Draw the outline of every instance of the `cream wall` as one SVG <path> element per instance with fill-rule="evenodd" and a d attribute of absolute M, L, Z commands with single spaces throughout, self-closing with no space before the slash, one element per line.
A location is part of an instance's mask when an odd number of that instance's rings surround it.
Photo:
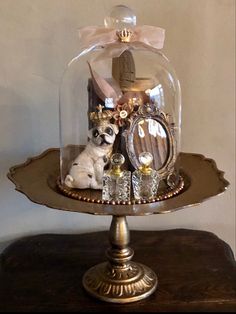
<path fill-rule="evenodd" d="M 102 24 L 104 16 L 112 5 L 122 3 L 135 8 L 139 23 L 160 26 L 166 29 L 165 52 L 169 57 L 177 72 L 182 86 L 183 108 L 182 151 L 201 153 L 216 160 L 218 167 L 226 172 L 225 176 L 232 184 L 226 193 L 207 201 L 199 206 L 169 214 L 128 219 L 131 229 L 149 229 L 190 228 L 212 231 L 228 243 L 235 250 L 235 94 L 235 27 L 234 23 L 235 0 L 140 0 L 121 2 L 110 0 L 0 0 L 0 177 L 0 240 L 3 248 L 9 241 L 24 235 L 48 232 L 58 233 L 81 232 L 108 229 L 111 217 L 99 217 L 58 211 L 31 203 L 24 195 L 14 191 L 14 185 L 5 177 L 10 166 L 23 162 L 27 157 L 35 155 L 50 147 L 59 146 L 58 133 L 58 84 L 66 63 L 76 54 L 78 46 L 77 28 L 87 25 Z"/>

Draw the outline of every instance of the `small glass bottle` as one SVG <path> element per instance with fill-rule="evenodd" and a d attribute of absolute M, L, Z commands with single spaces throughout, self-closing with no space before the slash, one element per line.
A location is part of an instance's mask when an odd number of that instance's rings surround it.
<path fill-rule="evenodd" d="M 132 176 L 132 181 L 134 194 L 134 198 L 137 200 L 148 200 L 146 201 L 156 198 L 159 182 L 159 177 L 157 171 L 152 169 L 150 166 L 153 160 L 153 157 L 151 153 L 148 152 L 144 152 L 139 155 L 139 161 L 141 165 L 139 169 L 135 170 Z"/>
<path fill-rule="evenodd" d="M 124 164 L 125 160 L 124 156 L 120 153 L 116 153 L 111 156 L 111 163 L 112 167 L 111 169 L 104 172 L 103 179 L 103 184 L 102 199 L 106 201 L 129 201 L 130 199 L 131 172 L 126 170 L 121 171 L 121 165 Z"/>

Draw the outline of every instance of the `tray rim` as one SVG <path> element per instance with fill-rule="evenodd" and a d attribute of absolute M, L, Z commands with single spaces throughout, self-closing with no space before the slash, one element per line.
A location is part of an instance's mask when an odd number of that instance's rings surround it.
<path fill-rule="evenodd" d="M 31 201 L 35 203 L 59 210 L 98 215 L 116 215 L 139 216 L 154 214 L 163 214 L 177 211 L 181 209 L 188 208 L 199 205 L 203 202 L 217 195 L 220 195 L 225 192 L 230 184 L 224 177 L 225 172 L 218 169 L 215 160 L 204 156 L 204 154 L 180 152 L 180 156 L 187 156 L 200 159 L 201 162 L 208 162 L 214 172 L 215 176 L 221 184 L 213 195 L 207 195 L 203 196 L 197 200 L 191 201 L 178 207 L 173 208 L 166 206 L 166 209 L 160 210 L 155 209 L 155 204 L 160 207 L 167 204 L 170 199 L 159 201 L 154 203 L 122 205 L 88 203 L 80 200 L 75 200 L 58 192 L 55 192 L 55 198 L 66 198 L 67 205 L 58 207 L 57 201 L 39 199 L 30 193 L 26 191 L 22 183 L 17 180 L 15 176 L 19 170 L 22 171 L 22 170 L 35 162 L 42 160 L 50 154 L 56 153 L 59 154 L 60 148 L 48 148 L 40 154 L 32 157 L 28 157 L 26 161 L 11 167 L 6 175 L 14 184 L 16 190 L 24 194 Z M 86 208 L 81 210 L 69 208 L 70 201 L 76 202 L 82 207 L 86 203 Z M 192 188 L 194 178 L 190 176 L 190 188 Z M 185 193 L 185 191 L 177 195 L 172 198 L 172 200 L 180 196 Z M 47 184 L 47 188 L 52 190 L 52 188 Z M 123 210 L 119 211 L 122 207 L 123 205 Z M 87 206 L 91 207 L 89 210 Z M 186 176 L 189 176 L 188 172 Z M 94 210 L 90 209 L 94 207 Z"/>

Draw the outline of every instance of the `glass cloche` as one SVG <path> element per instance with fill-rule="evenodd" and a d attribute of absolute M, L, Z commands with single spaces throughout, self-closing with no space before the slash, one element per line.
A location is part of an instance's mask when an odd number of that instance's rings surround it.
<path fill-rule="evenodd" d="M 63 76 L 60 88 L 60 176 L 59 187 L 70 196 L 79 199 L 102 199 L 103 173 L 111 168 L 111 156 L 116 153 L 123 154 L 125 161 L 123 169 L 133 172 L 141 167 L 140 158 L 145 153 L 152 156 L 151 168 L 157 171 L 159 182 L 157 194 L 161 192 L 169 191 L 179 186 L 181 178 L 178 167 L 178 156 L 180 149 L 181 111 L 181 98 L 180 85 L 174 70 L 166 56 L 161 52 L 164 42 L 165 32 L 162 28 L 146 25 L 136 26 L 136 17 L 132 10 L 125 6 L 120 5 L 113 8 L 104 21 L 105 26 L 90 26 L 79 29 L 81 49 L 77 56 L 70 61 Z M 131 192 L 131 203 L 133 197 Z"/>

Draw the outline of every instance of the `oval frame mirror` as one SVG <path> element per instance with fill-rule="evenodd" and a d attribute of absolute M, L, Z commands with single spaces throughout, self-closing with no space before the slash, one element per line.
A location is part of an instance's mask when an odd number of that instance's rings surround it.
<path fill-rule="evenodd" d="M 168 175 L 172 173 L 174 169 L 174 165 L 176 161 L 176 141 L 174 135 L 174 127 L 173 123 L 169 123 L 168 116 L 164 113 L 154 114 L 156 115 L 144 114 L 138 114 L 131 122 L 129 127 L 124 134 L 126 146 L 127 153 L 131 163 L 134 168 L 137 169 L 141 166 L 138 159 L 140 153 L 146 151 L 152 153 L 153 157 L 153 163 L 152 165 L 153 169 L 157 170 L 160 177 L 163 179 L 167 178 Z M 159 148 L 160 145 L 161 151 Z M 149 134 L 147 135 L 147 131 Z"/>

